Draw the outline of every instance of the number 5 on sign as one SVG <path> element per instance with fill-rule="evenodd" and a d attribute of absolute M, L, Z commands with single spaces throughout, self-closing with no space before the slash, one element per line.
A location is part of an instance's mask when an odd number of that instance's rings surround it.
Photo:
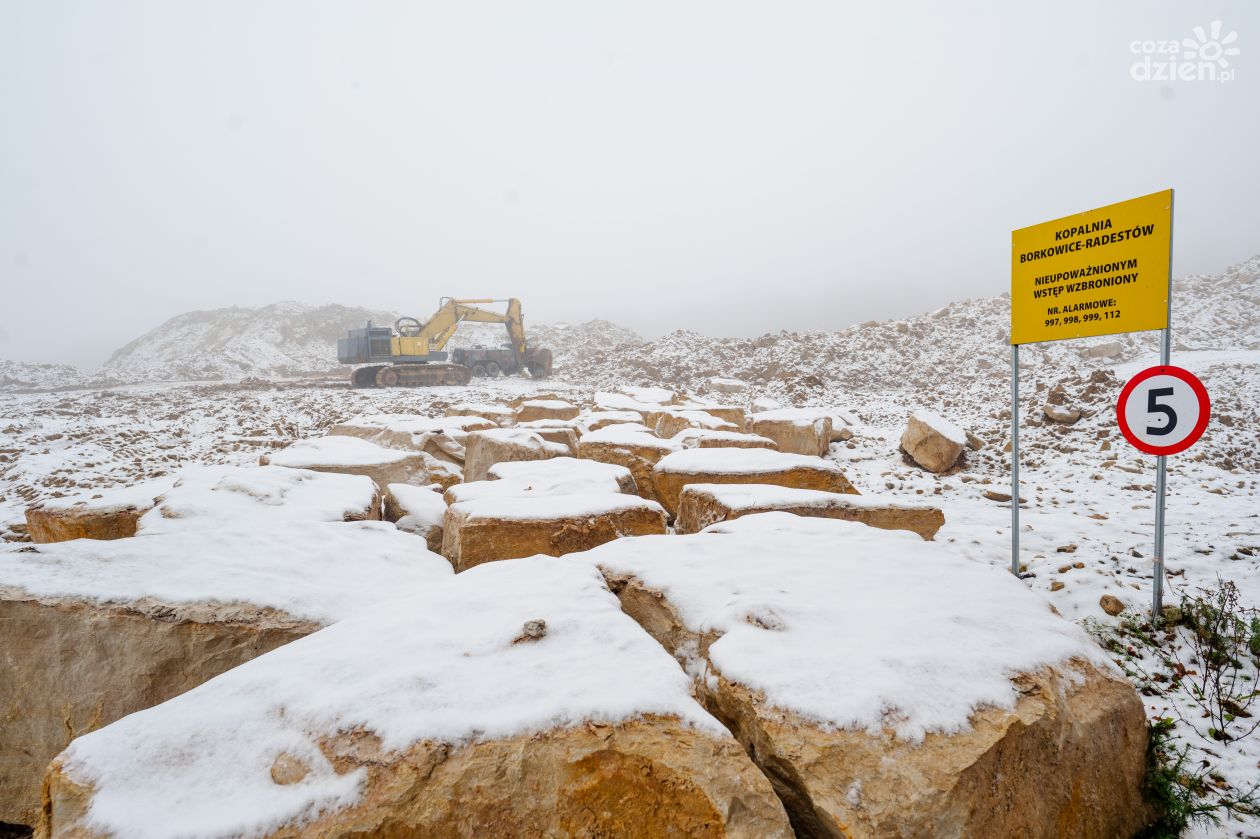
<path fill-rule="evenodd" d="M 1145 453 L 1155 455 L 1170 455 L 1186 450 L 1198 440 L 1207 426 L 1210 414 L 1210 402 L 1206 389 L 1197 377 L 1182 368 L 1162 365 L 1145 369 L 1131 378 L 1122 390 L 1117 405 L 1117 419 L 1121 432 L 1132 445 Z"/>

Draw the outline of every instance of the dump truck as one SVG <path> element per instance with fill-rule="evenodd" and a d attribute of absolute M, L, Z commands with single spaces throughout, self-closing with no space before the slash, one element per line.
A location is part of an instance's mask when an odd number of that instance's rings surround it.
<path fill-rule="evenodd" d="M 552 353 L 547 349 L 530 347 L 526 340 L 520 299 L 459 299 L 443 297 L 437 311 L 425 322 L 412 317 L 399 317 L 392 328 L 368 323 L 364 328 L 351 330 L 345 339 L 338 339 L 338 361 L 343 364 L 360 365 L 351 372 L 351 384 L 356 387 L 467 385 L 473 377 L 511 375 L 524 371 L 534 378 L 544 378 L 552 372 Z M 505 324 L 509 342 L 501 347 L 457 348 L 448 353 L 444 347 L 464 321 Z M 504 313 L 481 308 L 481 304 L 508 303 Z"/>

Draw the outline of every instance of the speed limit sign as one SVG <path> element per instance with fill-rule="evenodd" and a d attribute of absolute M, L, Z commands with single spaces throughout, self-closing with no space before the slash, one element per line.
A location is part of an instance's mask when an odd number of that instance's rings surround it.
<path fill-rule="evenodd" d="M 1140 451 L 1153 455 L 1171 455 L 1186 450 L 1200 438 L 1209 421 L 1210 403 L 1206 389 L 1200 380 L 1187 370 L 1173 366 L 1160 365 L 1143 370 L 1131 378 L 1121 391 L 1117 406 L 1117 417 L 1120 430 L 1127 440 Z"/>

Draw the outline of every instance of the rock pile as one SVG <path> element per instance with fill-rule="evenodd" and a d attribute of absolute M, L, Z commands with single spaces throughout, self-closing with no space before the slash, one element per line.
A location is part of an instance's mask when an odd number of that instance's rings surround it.
<path fill-rule="evenodd" d="M 364 414 L 264 458 L 261 468 L 189 474 L 140 518 L 134 539 L 66 542 L 0 565 L 0 654 L 33 663 L 0 692 L 0 707 L 36 702 L 47 711 L 0 737 L 0 782 L 12 778 L 18 793 L 0 804 L 0 820 L 34 820 L 39 770 L 66 744 L 45 775 L 44 828 L 51 837 L 171 835 L 302 837 L 537 835 L 750 837 L 939 835 L 1104 837 L 1134 833 L 1149 817 L 1139 795 L 1146 746 L 1141 701 L 1096 647 L 1004 572 L 934 552 L 930 541 L 944 522 L 940 508 L 859 495 L 839 465 L 823 456 L 854 436 L 857 420 L 839 409 L 795 408 L 748 398 L 747 386 L 714 379 L 710 399 L 649 386 L 597 393 L 590 402 L 543 393 L 504 405 L 469 403 L 446 407 L 447 417 Z M 912 416 L 902 445 L 925 469 L 950 470 L 971 439 L 958 427 L 924 413 Z M 103 632 L 107 655 L 46 666 L 57 638 L 86 639 Z M 18 627 L 45 622 L 32 647 Z"/>

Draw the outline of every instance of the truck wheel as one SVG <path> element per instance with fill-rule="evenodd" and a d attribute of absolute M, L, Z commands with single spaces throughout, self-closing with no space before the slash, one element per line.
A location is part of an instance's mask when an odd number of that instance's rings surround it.
<path fill-rule="evenodd" d="M 487 370 L 485 366 L 481 364 L 477 364 L 472 367 L 472 375 L 479 378 L 487 376 Z"/>
<path fill-rule="evenodd" d="M 490 377 L 497 377 L 501 375 L 502 371 L 499 364 L 494 361 L 490 361 L 486 364 L 485 369 L 486 374 Z"/>
<path fill-rule="evenodd" d="M 541 379 L 545 377 L 545 369 L 542 365 L 530 363 L 527 367 L 532 378 L 537 379 Z"/>

